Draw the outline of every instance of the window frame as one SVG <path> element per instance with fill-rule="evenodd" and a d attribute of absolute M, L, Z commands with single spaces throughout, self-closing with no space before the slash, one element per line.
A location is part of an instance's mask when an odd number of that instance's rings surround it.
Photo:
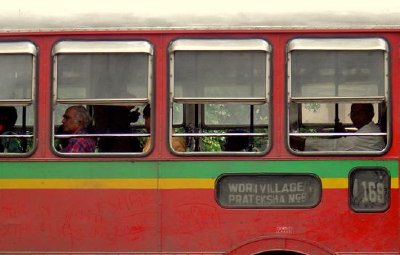
<path fill-rule="evenodd" d="M 52 118 L 52 127 L 56 126 L 55 106 L 60 104 L 67 105 L 77 105 L 92 106 L 97 105 L 120 106 L 129 105 L 144 106 L 152 103 L 153 89 L 153 75 L 154 69 L 153 65 L 154 53 L 154 47 L 150 42 L 143 40 L 131 40 L 125 41 L 115 40 L 111 41 L 98 40 L 94 41 L 60 41 L 55 44 L 52 49 L 53 71 Z M 113 98 L 85 99 L 58 99 L 57 94 L 58 89 L 57 74 L 57 70 L 58 66 L 57 57 L 60 54 L 113 54 L 116 53 L 125 53 L 129 54 L 140 53 L 148 54 L 148 60 L 147 65 L 148 69 L 147 86 L 147 98 Z M 118 157 L 129 156 L 145 156 L 152 151 L 144 152 L 104 152 L 82 153 L 67 153 L 55 150 L 55 138 L 88 137 L 93 137 L 97 138 L 104 137 L 143 137 L 153 139 L 153 131 L 147 133 L 111 134 L 113 133 L 93 134 L 69 135 L 56 135 L 53 127 L 52 134 L 52 149 L 54 153 L 60 156 L 77 157 L 108 156 Z M 151 123 L 151 130 L 153 130 L 153 121 Z"/>
<path fill-rule="evenodd" d="M 270 44 L 264 39 L 177 39 L 171 42 L 168 49 L 169 57 L 169 90 L 170 94 L 169 101 L 169 121 L 168 130 L 169 148 L 171 152 L 177 155 L 190 156 L 194 155 L 215 156 L 225 156 L 229 155 L 242 156 L 247 156 L 264 155 L 270 150 L 271 142 L 271 133 L 270 129 L 265 133 L 223 133 L 219 132 L 215 133 L 181 133 L 177 134 L 173 132 L 173 109 L 172 105 L 175 103 L 182 103 L 185 109 L 185 104 L 198 104 L 200 109 L 202 109 L 202 121 L 201 125 L 204 125 L 204 108 L 207 103 L 215 104 L 238 103 L 252 105 L 252 104 L 259 105 L 270 103 L 271 80 L 270 76 L 271 68 L 271 61 L 272 49 Z M 174 82 L 175 66 L 175 52 L 179 51 L 208 51 L 213 52 L 222 51 L 260 51 L 265 52 L 266 56 L 265 61 L 265 94 L 261 97 L 242 97 L 228 98 L 220 97 L 216 98 L 210 97 L 175 97 L 175 86 Z M 195 151 L 187 152 L 177 152 L 172 147 L 172 138 L 175 137 L 228 137 L 231 136 L 267 137 L 269 141 L 266 146 L 265 150 L 258 152 L 254 151 L 246 152 L 236 151 L 232 152 L 228 151 L 208 152 Z M 267 128 L 271 126 L 271 118 L 268 118 Z M 271 107 L 268 107 L 268 113 L 271 113 Z M 213 125 L 208 126 L 213 128 Z"/>
<path fill-rule="evenodd" d="M 391 102 L 389 76 L 389 46 L 386 40 L 382 38 L 297 38 L 288 42 L 286 54 L 287 60 L 287 96 L 286 119 L 287 127 L 286 132 L 287 142 L 287 146 L 290 152 L 297 155 L 381 155 L 387 152 L 388 148 L 390 147 L 391 135 L 390 125 L 391 121 Z M 384 82 L 383 87 L 384 91 L 383 96 L 371 96 L 349 97 L 345 96 L 317 97 L 310 96 L 300 97 L 292 97 L 292 62 L 291 53 L 296 50 L 307 51 L 383 51 L 383 80 Z M 386 132 L 376 133 L 350 134 L 352 133 L 294 133 L 290 131 L 290 107 L 291 103 L 299 103 L 297 104 L 308 103 L 360 103 L 385 104 L 387 110 L 386 115 L 387 119 L 386 122 L 387 128 Z M 380 151 L 297 151 L 292 148 L 289 142 L 290 136 L 309 137 L 328 137 L 344 135 L 349 136 L 382 136 L 386 137 L 386 145 L 384 149 Z"/>
<path fill-rule="evenodd" d="M 18 153 L 7 153 L 9 152 L 0 153 L 0 157 L 27 157 L 33 154 L 37 147 L 37 139 L 35 139 L 37 136 L 37 107 L 36 103 L 37 101 L 36 97 L 37 83 L 37 59 L 38 51 L 37 47 L 33 42 L 29 41 L 19 41 L 15 42 L 0 42 L 0 55 L 22 55 L 27 54 L 32 56 L 32 61 L 31 92 L 30 99 L 0 99 L 0 106 L 14 106 L 12 107 L 20 106 L 22 107 L 31 106 L 33 111 L 32 134 L 0 135 L 0 138 L 23 138 L 32 139 L 32 149 L 29 151 Z"/>

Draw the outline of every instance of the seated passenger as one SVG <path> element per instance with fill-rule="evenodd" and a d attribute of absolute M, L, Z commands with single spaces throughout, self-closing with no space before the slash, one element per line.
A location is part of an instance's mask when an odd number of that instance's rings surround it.
<path fill-rule="evenodd" d="M 55 138 L 54 145 L 55 149 L 58 151 L 60 151 L 68 145 L 68 138 Z M 63 125 L 59 125 L 61 126 L 56 127 L 55 132 L 56 135 L 60 135 L 69 134 L 65 132 L 64 129 Z"/>
<path fill-rule="evenodd" d="M 133 107 L 129 106 L 119 106 L 99 105 L 94 106 L 94 110 L 95 132 L 98 134 L 127 134 L 132 133 L 130 124 L 136 122 L 140 116 L 139 112 L 135 110 L 131 111 Z M 98 142 L 99 152 L 141 152 L 142 148 L 139 141 L 137 137 L 101 137 Z"/>
<path fill-rule="evenodd" d="M 248 151 L 250 141 L 248 136 L 228 136 L 223 147 L 224 151 L 242 151 L 240 152 Z M 228 132 L 229 133 L 247 133 L 246 131 L 242 130 L 235 130 Z"/>
<path fill-rule="evenodd" d="M 172 137 L 171 140 L 173 150 L 180 152 L 185 152 L 186 150 L 186 142 L 184 138 L 180 137 Z M 151 109 L 149 103 L 143 110 L 143 117 L 145 121 L 145 127 L 148 133 L 150 133 L 150 126 L 151 128 L 150 121 L 150 115 Z M 150 150 L 151 144 L 151 136 L 146 139 L 145 145 L 143 149 L 143 152 L 147 152 Z"/>
<path fill-rule="evenodd" d="M 335 139 L 306 139 L 299 137 L 290 137 L 290 144 L 292 148 L 303 151 L 303 150 L 308 151 L 380 151 L 384 149 L 385 145 L 384 138 L 381 136 L 347 136 Z M 350 117 L 354 126 L 358 129 L 356 133 L 381 133 L 380 129 L 372 120 L 374 116 L 374 109 L 372 104 L 366 103 L 358 103 L 352 104 L 351 108 Z"/>
<path fill-rule="evenodd" d="M 87 129 L 91 122 L 91 118 L 85 107 L 81 106 L 71 106 L 64 112 L 62 123 L 63 131 L 68 134 L 88 134 Z M 68 143 L 66 147 L 61 150 L 61 152 L 74 153 L 95 152 L 96 146 L 96 142 L 94 138 L 90 137 L 72 137 L 68 139 Z"/>
<path fill-rule="evenodd" d="M 17 111 L 15 107 L 0 107 L 0 134 L 3 135 L 17 135 L 14 131 L 17 118 Z M 0 140 L 1 141 L 0 146 L 0 152 L 13 153 L 18 153 L 22 152 L 21 140 L 17 138 L 10 138 L 2 137 Z"/>

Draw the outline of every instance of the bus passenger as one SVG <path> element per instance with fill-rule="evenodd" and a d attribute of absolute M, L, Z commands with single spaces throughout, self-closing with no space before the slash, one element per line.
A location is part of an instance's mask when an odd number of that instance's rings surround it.
<path fill-rule="evenodd" d="M 224 151 L 236 151 L 243 152 L 248 151 L 250 143 L 250 140 L 248 136 L 228 136 L 225 141 L 225 143 L 223 147 Z M 229 133 L 247 133 L 246 131 L 242 130 L 235 130 L 228 132 Z"/>
<path fill-rule="evenodd" d="M 81 106 L 70 106 L 65 112 L 63 116 L 62 124 L 64 132 L 68 134 L 88 134 L 87 129 L 91 122 L 91 118 L 88 112 L 85 107 Z M 61 152 L 75 153 L 90 152 L 94 152 L 96 148 L 96 142 L 94 138 L 88 137 L 73 137 L 68 139 L 68 143 L 66 147 L 61 150 Z"/>
<path fill-rule="evenodd" d="M 306 139 L 298 137 L 290 137 L 290 143 L 291 147 L 298 150 L 305 151 L 380 151 L 384 149 L 385 145 L 384 138 L 381 136 L 346 136 L 335 139 Z M 358 129 L 356 133 L 381 133 L 380 129 L 372 120 L 374 116 L 374 109 L 372 104 L 368 103 L 354 103 L 351 107 L 350 117 L 354 126 Z"/>
<path fill-rule="evenodd" d="M 171 139 L 172 147 L 174 151 L 183 152 L 187 151 L 186 150 L 186 142 L 184 138 L 180 137 L 172 137 Z M 148 133 L 150 133 L 150 126 L 151 128 L 150 121 L 150 115 L 151 109 L 149 104 L 147 104 L 145 108 L 143 110 L 143 117 L 145 121 L 145 127 Z M 151 139 L 149 136 L 146 140 L 143 150 L 143 152 L 147 152 L 150 150 L 151 144 Z"/>
<path fill-rule="evenodd" d="M 134 106 L 122 106 L 100 105 L 94 105 L 94 118 L 95 124 L 94 129 L 97 134 L 127 134 L 132 133 L 131 128 L 131 123 L 135 123 L 139 118 L 140 114 L 137 110 L 133 110 Z M 142 148 L 137 137 L 101 137 L 98 142 L 99 152 L 141 152 Z"/>
<path fill-rule="evenodd" d="M 17 111 L 15 107 L 0 107 L 0 134 L 3 135 L 17 135 L 14 131 L 17 118 Z M 16 138 L 10 138 L 2 137 L 0 140 L 1 141 L 0 146 L 0 152 L 13 153 L 18 153 L 22 152 L 22 148 L 20 139 Z"/>

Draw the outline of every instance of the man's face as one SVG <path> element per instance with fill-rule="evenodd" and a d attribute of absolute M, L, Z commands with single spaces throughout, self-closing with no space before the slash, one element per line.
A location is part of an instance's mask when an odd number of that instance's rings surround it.
<path fill-rule="evenodd" d="M 80 129 L 80 123 L 77 121 L 76 116 L 76 111 L 73 109 L 67 109 L 63 116 L 62 122 L 63 126 L 63 130 L 68 133 L 74 133 Z"/>
<path fill-rule="evenodd" d="M 357 129 L 359 129 L 371 122 L 373 117 L 373 113 L 368 110 L 368 108 L 361 104 L 353 104 L 351 108 L 350 117 L 354 125 Z"/>

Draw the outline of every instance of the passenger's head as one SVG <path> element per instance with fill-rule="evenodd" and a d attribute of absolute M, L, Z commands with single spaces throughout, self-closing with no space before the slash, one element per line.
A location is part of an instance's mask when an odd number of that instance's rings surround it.
<path fill-rule="evenodd" d="M 354 126 L 359 129 L 371 122 L 374 116 L 374 109 L 372 104 L 370 103 L 354 103 L 356 104 L 352 104 L 351 108 L 350 117 L 352 121 Z"/>
<path fill-rule="evenodd" d="M 249 138 L 248 136 L 228 136 L 226 139 L 224 146 L 224 151 L 246 151 L 248 148 L 250 143 Z M 229 133 L 247 133 L 246 131 L 242 130 L 234 130 L 232 131 L 227 132 Z"/>
<path fill-rule="evenodd" d="M 150 113 L 151 111 L 150 104 L 147 104 L 143 110 L 143 116 L 145 123 L 145 127 L 148 132 L 150 132 Z"/>
<path fill-rule="evenodd" d="M 88 112 L 85 107 L 81 106 L 71 106 L 64 113 L 62 122 L 64 131 L 70 133 L 74 133 L 82 129 L 86 129 L 89 126 L 91 122 L 91 118 Z"/>
<path fill-rule="evenodd" d="M 11 106 L 10 107 L 4 106 L 5 107 L 0 107 L 0 123 L 1 127 L 0 128 L 0 132 L 8 131 L 9 130 L 13 130 L 18 116 L 16 108 Z"/>

